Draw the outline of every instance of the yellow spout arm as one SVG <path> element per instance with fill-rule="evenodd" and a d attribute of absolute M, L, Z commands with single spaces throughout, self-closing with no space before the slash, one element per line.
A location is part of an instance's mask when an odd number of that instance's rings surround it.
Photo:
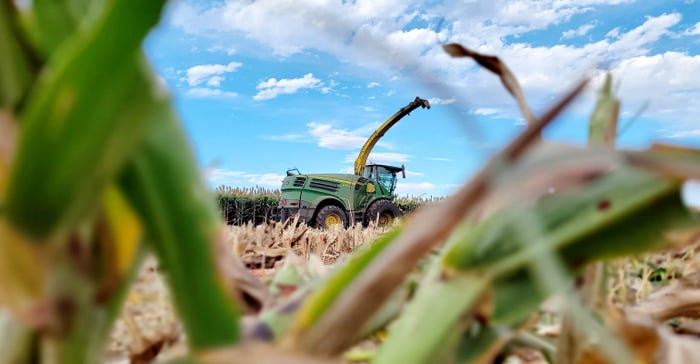
<path fill-rule="evenodd" d="M 401 119 L 417 108 L 420 107 L 430 109 L 430 104 L 427 100 L 417 97 L 411 103 L 402 108 L 383 123 L 368 139 L 363 146 L 354 164 L 354 173 L 361 176 L 363 174 L 367 159 L 371 151 L 381 137 L 395 124 Z"/>

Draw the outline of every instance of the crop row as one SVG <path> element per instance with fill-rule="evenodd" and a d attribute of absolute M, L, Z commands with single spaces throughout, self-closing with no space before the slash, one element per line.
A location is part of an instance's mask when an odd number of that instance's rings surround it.
<path fill-rule="evenodd" d="M 280 195 L 278 190 L 273 190 L 257 187 L 244 189 L 238 188 L 225 187 L 221 186 L 216 189 L 218 206 L 222 216 L 229 225 L 243 225 L 251 222 L 257 225 L 273 219 L 274 212 L 279 203 Z M 404 213 L 409 213 L 421 206 L 436 200 L 435 198 L 411 197 L 396 198 L 395 202 Z"/>

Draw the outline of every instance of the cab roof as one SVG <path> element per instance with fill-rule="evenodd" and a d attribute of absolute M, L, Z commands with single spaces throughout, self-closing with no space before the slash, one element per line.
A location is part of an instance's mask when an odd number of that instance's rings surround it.
<path fill-rule="evenodd" d="M 367 164 L 366 167 L 379 166 L 383 167 L 392 172 L 399 172 L 403 170 L 403 167 L 398 167 L 389 165 L 379 164 Z"/>

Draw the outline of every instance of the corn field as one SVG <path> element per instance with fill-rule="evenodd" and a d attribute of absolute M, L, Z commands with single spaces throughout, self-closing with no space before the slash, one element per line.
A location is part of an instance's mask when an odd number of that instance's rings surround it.
<path fill-rule="evenodd" d="M 221 185 L 215 191 L 219 209 L 224 220 L 227 224 L 240 226 L 250 223 L 257 225 L 273 221 L 275 212 L 280 200 L 280 191 L 261 187 L 245 188 L 237 188 Z M 429 198 L 410 196 L 405 196 L 394 199 L 394 203 L 400 208 L 404 214 L 410 213 L 419 207 L 433 203 L 440 200 L 439 198 L 429 197 Z"/>
<path fill-rule="evenodd" d="M 313 230 L 292 220 L 276 224 L 225 226 L 212 192 L 202 183 L 199 169 L 167 92 L 162 89 L 140 48 L 144 37 L 159 20 L 166 1 L 107 0 L 90 3 L 35 1 L 20 12 L 13 1 L 0 2 L 0 311 L 0 363 L 91 363 L 109 361 L 196 363 L 340 363 L 359 360 L 375 363 L 489 363 L 510 360 L 550 363 L 699 363 L 697 319 L 699 315 L 697 240 L 700 235 L 697 213 L 684 204 L 680 192 L 686 180 L 700 177 L 700 150 L 680 146 L 655 145 L 643 151 L 614 148 L 619 106 L 609 75 L 592 110 L 588 146 L 563 145 L 544 140 L 540 134 L 588 85 L 587 78 L 577 82 L 544 112 L 532 112 L 515 76 L 498 57 L 481 54 L 455 42 L 442 46 L 454 62 L 475 62 L 498 77 L 521 109 L 528 126 L 451 196 L 419 208 L 390 229 Z"/>

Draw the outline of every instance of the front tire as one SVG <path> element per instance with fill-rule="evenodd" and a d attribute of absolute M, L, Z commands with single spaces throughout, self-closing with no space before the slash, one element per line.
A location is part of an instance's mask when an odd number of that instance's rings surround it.
<path fill-rule="evenodd" d="M 344 211 L 340 208 L 334 205 L 329 205 L 321 208 L 318 212 L 315 221 L 316 226 L 322 228 L 327 229 L 334 225 L 340 225 L 344 227 L 348 227 L 348 220 L 347 216 Z"/>
<path fill-rule="evenodd" d="M 368 225 L 372 221 L 376 222 L 378 227 L 386 227 L 392 225 L 395 220 L 404 215 L 396 204 L 388 200 L 379 200 L 370 205 L 366 213 L 365 225 Z"/>

